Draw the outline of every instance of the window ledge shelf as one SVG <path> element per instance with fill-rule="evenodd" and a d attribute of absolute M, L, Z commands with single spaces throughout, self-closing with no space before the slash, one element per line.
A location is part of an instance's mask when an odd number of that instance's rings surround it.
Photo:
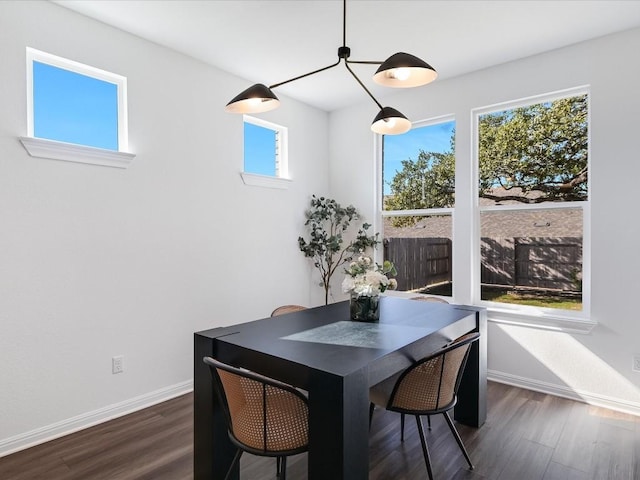
<path fill-rule="evenodd" d="M 243 172 L 240 174 L 245 185 L 279 189 L 288 189 L 290 184 L 292 183 L 292 180 L 290 179 L 279 177 L 274 177 L 263 175 L 254 174 Z"/>
<path fill-rule="evenodd" d="M 67 143 L 44 139 L 29 137 L 20 137 L 20 141 L 31 157 L 34 157 L 88 164 L 127 169 L 136 154 L 121 152 Z"/>
<path fill-rule="evenodd" d="M 555 331 L 570 333 L 589 334 L 598 323 L 594 320 L 583 318 L 579 318 L 545 314 L 537 315 L 520 312 L 514 312 L 506 309 L 492 308 L 488 307 L 487 312 L 488 320 L 495 323 L 524 326 L 541 329 Z"/>

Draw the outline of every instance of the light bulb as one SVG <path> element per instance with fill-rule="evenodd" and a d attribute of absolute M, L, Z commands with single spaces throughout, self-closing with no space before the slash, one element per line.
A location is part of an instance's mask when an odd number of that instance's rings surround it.
<path fill-rule="evenodd" d="M 388 77 L 394 79 L 401 81 L 407 80 L 410 76 L 411 72 L 409 68 L 394 68 L 396 69 L 389 70 L 388 73 Z"/>

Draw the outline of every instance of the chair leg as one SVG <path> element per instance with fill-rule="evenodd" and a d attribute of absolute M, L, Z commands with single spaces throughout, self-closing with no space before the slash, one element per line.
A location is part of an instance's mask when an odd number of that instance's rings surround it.
<path fill-rule="evenodd" d="M 279 480 L 286 480 L 286 456 L 282 456 L 284 457 L 279 457 L 280 459 L 280 475 L 278 476 Z"/>
<path fill-rule="evenodd" d="M 375 407 L 374 403 L 370 403 L 369 410 L 369 430 L 371 427 L 372 419 Z"/>
<path fill-rule="evenodd" d="M 404 436 L 405 418 L 405 414 L 403 413 L 401 413 L 401 442 L 405 441 L 404 440 Z"/>
<path fill-rule="evenodd" d="M 473 470 L 474 467 L 459 435 L 447 411 L 443 413 L 443 414 L 463 454 L 468 463 L 471 470 Z"/>
<path fill-rule="evenodd" d="M 430 415 L 427 415 L 428 429 L 429 430 L 431 430 L 431 426 Z"/>
<path fill-rule="evenodd" d="M 225 477 L 225 480 L 228 480 L 232 471 L 237 463 L 238 463 L 243 452 L 242 450 L 238 448 L 228 471 Z"/>
<path fill-rule="evenodd" d="M 276 477 L 278 478 L 280 477 L 281 467 L 281 457 L 277 456 L 279 457 L 276 457 L 276 467 L 277 465 Z"/>
<path fill-rule="evenodd" d="M 424 457 L 427 469 L 428 475 L 430 480 L 433 480 L 433 476 L 430 458 L 421 419 L 419 415 L 415 415 L 418 430 L 420 437 Z"/>

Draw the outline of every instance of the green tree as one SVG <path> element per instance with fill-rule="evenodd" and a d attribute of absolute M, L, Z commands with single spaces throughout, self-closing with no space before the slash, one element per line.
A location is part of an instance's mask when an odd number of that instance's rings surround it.
<path fill-rule="evenodd" d="M 510 200 L 525 203 L 539 203 L 545 201 L 572 201 L 587 199 L 588 153 L 587 95 L 581 95 L 549 102 L 530 105 L 484 115 L 479 118 L 479 197 L 504 201 Z M 385 200 L 385 210 L 400 210 L 453 207 L 454 203 L 454 180 L 455 176 L 454 133 L 451 139 L 451 150 L 444 153 L 420 151 L 416 160 L 408 159 L 402 161 L 402 169 L 393 178 L 390 184 L 391 194 Z M 418 217 L 394 217 L 394 226 L 402 226 L 414 224 Z M 498 196 L 495 189 L 503 189 Z"/>
<path fill-rule="evenodd" d="M 421 150 L 416 160 L 401 160 L 402 169 L 395 175 L 390 183 L 391 195 L 385 199 L 385 210 L 402 210 L 452 207 L 454 203 L 455 158 L 452 150 L 445 153 L 426 152 Z M 394 217 L 393 224 L 399 226 L 411 225 L 416 222 L 416 217 Z"/>
<path fill-rule="evenodd" d="M 481 116 L 479 123 L 479 185 L 481 197 L 497 200 L 513 200 L 523 203 L 539 203 L 545 201 L 574 201 L 587 199 L 588 153 L 587 95 L 582 95 L 546 103 L 536 104 Z M 495 196 L 494 189 L 501 188 L 514 194 Z M 529 194 L 537 191 L 536 195 Z"/>
<path fill-rule="evenodd" d="M 345 240 L 344 236 L 351 226 L 352 222 L 360 219 L 360 214 L 353 205 L 343 207 L 333 199 L 313 195 L 310 204 L 310 208 L 305 212 L 306 220 L 305 225 L 309 231 L 309 239 L 305 240 L 302 236 L 298 238 L 299 247 L 305 256 L 312 259 L 321 276 L 321 285 L 325 292 L 325 304 L 328 304 L 331 278 L 340 266 L 352 260 L 353 256 L 370 248 L 374 248 L 378 243 L 378 234 L 368 236 L 367 231 L 372 225 L 364 222 L 357 232 L 355 238 L 344 245 Z"/>

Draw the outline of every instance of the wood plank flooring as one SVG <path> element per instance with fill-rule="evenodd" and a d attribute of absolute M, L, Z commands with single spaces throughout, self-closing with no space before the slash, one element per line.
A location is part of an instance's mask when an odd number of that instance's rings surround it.
<path fill-rule="evenodd" d="M 433 417 L 431 430 L 426 432 L 436 479 L 445 480 L 636 480 L 640 479 L 640 418 L 548 395 L 490 382 L 488 390 L 488 420 L 480 430 L 457 424 L 458 429 L 476 468 L 470 471 L 442 417 Z M 192 393 L 181 397 L 0 459 L 0 480 L 185 480 L 193 478 L 192 430 L 193 426 Z M 399 415 L 376 409 L 370 436 L 370 480 L 411 480 L 427 478 L 415 421 L 409 417 L 406 424 L 405 441 L 400 443 Z M 275 461 L 244 454 L 241 461 L 241 480 L 270 480 L 275 478 Z M 288 480 L 307 479 L 306 455 L 289 458 Z"/>

